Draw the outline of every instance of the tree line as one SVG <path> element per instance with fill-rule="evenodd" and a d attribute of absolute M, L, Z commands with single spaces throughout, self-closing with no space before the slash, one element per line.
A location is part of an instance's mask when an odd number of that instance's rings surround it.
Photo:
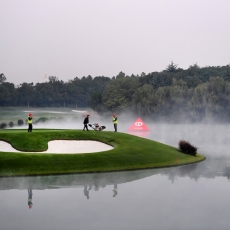
<path fill-rule="evenodd" d="M 141 117 L 157 120 L 180 121 L 202 121 L 207 120 L 226 121 L 230 121 L 230 65 L 222 66 L 216 66 L 200 67 L 196 64 L 192 65 L 186 70 L 180 68 L 172 62 L 163 71 L 146 74 L 143 72 L 139 75 L 133 75 L 129 76 L 122 72 L 111 78 L 103 76 L 98 76 L 94 78 L 90 76 L 80 78 L 76 77 L 72 80 L 65 82 L 59 80 L 54 76 L 48 77 L 48 82 L 38 83 L 23 83 L 15 87 L 15 85 L 6 81 L 4 74 L 0 74 L 0 106 L 17 106 L 40 107 L 89 107 L 102 115 L 113 112 L 120 113 L 129 111 Z"/>

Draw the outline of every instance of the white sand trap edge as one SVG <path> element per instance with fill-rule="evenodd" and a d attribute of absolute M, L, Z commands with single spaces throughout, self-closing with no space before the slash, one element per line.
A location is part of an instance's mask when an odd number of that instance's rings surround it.
<path fill-rule="evenodd" d="M 90 153 L 95 152 L 99 152 L 111 150 L 113 149 L 113 147 L 109 145 L 102 143 L 103 142 L 84 140 L 55 140 L 48 142 L 48 150 L 43 152 L 35 152 L 38 153 L 51 153 L 60 154 L 64 153 L 69 154 Z M 8 143 L 4 141 L 0 141 L 0 151 L 3 152 L 22 152 L 15 149 Z"/>

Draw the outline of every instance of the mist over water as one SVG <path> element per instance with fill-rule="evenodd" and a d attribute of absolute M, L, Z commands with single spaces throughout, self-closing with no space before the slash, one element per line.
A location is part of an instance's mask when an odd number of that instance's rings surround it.
<path fill-rule="evenodd" d="M 204 230 L 229 229 L 230 223 L 229 219 L 230 211 L 229 205 L 230 201 L 230 159 L 229 155 L 230 141 L 229 124 L 179 124 L 150 122 L 146 119 L 142 119 L 151 130 L 146 138 L 176 147 L 181 139 L 188 141 L 197 147 L 200 154 L 205 155 L 207 159 L 203 162 L 178 167 L 110 173 L 65 175 L 61 176 L 8 178 L 0 178 L 0 221 L 3 229 L 11 229 L 26 230 L 32 228 L 36 230 L 43 229 L 121 229 L 149 229 Z M 34 125 L 34 128 L 83 129 L 84 115 L 67 114 L 61 122 L 50 121 L 46 123 Z M 121 113 L 118 117 L 118 132 L 128 133 L 128 129 L 139 116 Z M 111 117 L 103 118 L 96 116 L 90 116 L 90 124 L 97 122 L 101 125 L 107 126 L 105 131 L 114 131 Z M 27 203 L 29 188 L 33 193 L 33 207 L 29 209 Z"/>
<path fill-rule="evenodd" d="M 166 144 L 176 147 L 178 147 L 178 142 L 181 140 L 185 140 L 198 147 L 198 152 L 202 154 L 202 153 L 206 153 L 207 148 L 215 149 L 215 153 L 209 151 L 209 155 L 219 156 L 224 155 L 228 155 L 228 149 L 226 149 L 225 145 L 228 144 L 230 135 L 230 124 L 204 123 L 189 123 L 177 124 L 169 122 L 158 122 L 150 121 L 150 118 L 142 119 L 148 127 L 150 131 L 147 138 Z M 38 128 L 67 129 L 83 129 L 83 121 L 85 117 L 84 114 L 77 113 L 64 111 L 46 111 L 46 113 L 54 113 L 56 116 L 59 112 L 63 115 L 61 120 L 56 121 L 52 120 L 42 123 L 34 124 L 34 129 Z M 128 128 L 136 121 L 139 116 L 134 114 L 129 113 L 125 114 L 118 115 L 118 132 L 129 133 Z M 98 115 L 93 115 L 89 117 L 90 124 L 98 123 L 106 127 L 105 131 L 114 131 L 112 120 L 112 116 L 103 117 Z M 90 126 L 88 129 L 94 131 Z"/>

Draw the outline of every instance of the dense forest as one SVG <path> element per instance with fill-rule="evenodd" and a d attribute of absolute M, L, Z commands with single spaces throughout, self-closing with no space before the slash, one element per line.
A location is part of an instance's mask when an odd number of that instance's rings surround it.
<path fill-rule="evenodd" d="M 13 83 L 7 82 L 7 78 L 4 74 L 0 74 L 0 106 L 16 106 L 39 107 L 72 107 L 77 108 L 89 107 L 102 115 L 113 112 L 120 113 L 129 111 L 146 118 L 157 120 L 163 120 L 167 119 L 173 122 L 179 122 L 183 120 L 190 121 L 230 121 L 230 65 L 224 66 L 216 66 L 200 67 L 196 64 L 192 65 L 186 70 L 180 68 L 172 62 L 162 71 L 145 74 L 144 72 L 139 75 L 134 75 L 128 76 L 122 72 L 111 78 L 103 76 L 98 76 L 94 78 L 90 76 L 80 78 L 76 77 L 66 83 L 54 76 L 50 76 L 47 82 L 39 83 L 22 83 L 16 87 Z"/>

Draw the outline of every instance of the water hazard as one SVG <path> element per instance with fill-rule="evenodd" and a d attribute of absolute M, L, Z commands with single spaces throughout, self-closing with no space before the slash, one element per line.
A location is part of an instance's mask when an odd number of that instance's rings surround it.
<path fill-rule="evenodd" d="M 155 125 L 148 139 L 153 139 L 170 145 L 177 146 L 178 141 L 182 138 L 197 146 L 199 152 L 208 158 L 200 163 L 177 167 L 162 169 L 157 169 L 110 173 L 34 177 L 0 178 L 0 217 L 1 229 L 33 230 L 48 229 L 117 229 L 187 229 L 191 230 L 198 229 L 229 229 L 230 223 L 229 217 L 230 211 L 229 205 L 230 201 L 230 183 L 229 126 L 219 125 L 212 126 L 204 125 Z"/>

